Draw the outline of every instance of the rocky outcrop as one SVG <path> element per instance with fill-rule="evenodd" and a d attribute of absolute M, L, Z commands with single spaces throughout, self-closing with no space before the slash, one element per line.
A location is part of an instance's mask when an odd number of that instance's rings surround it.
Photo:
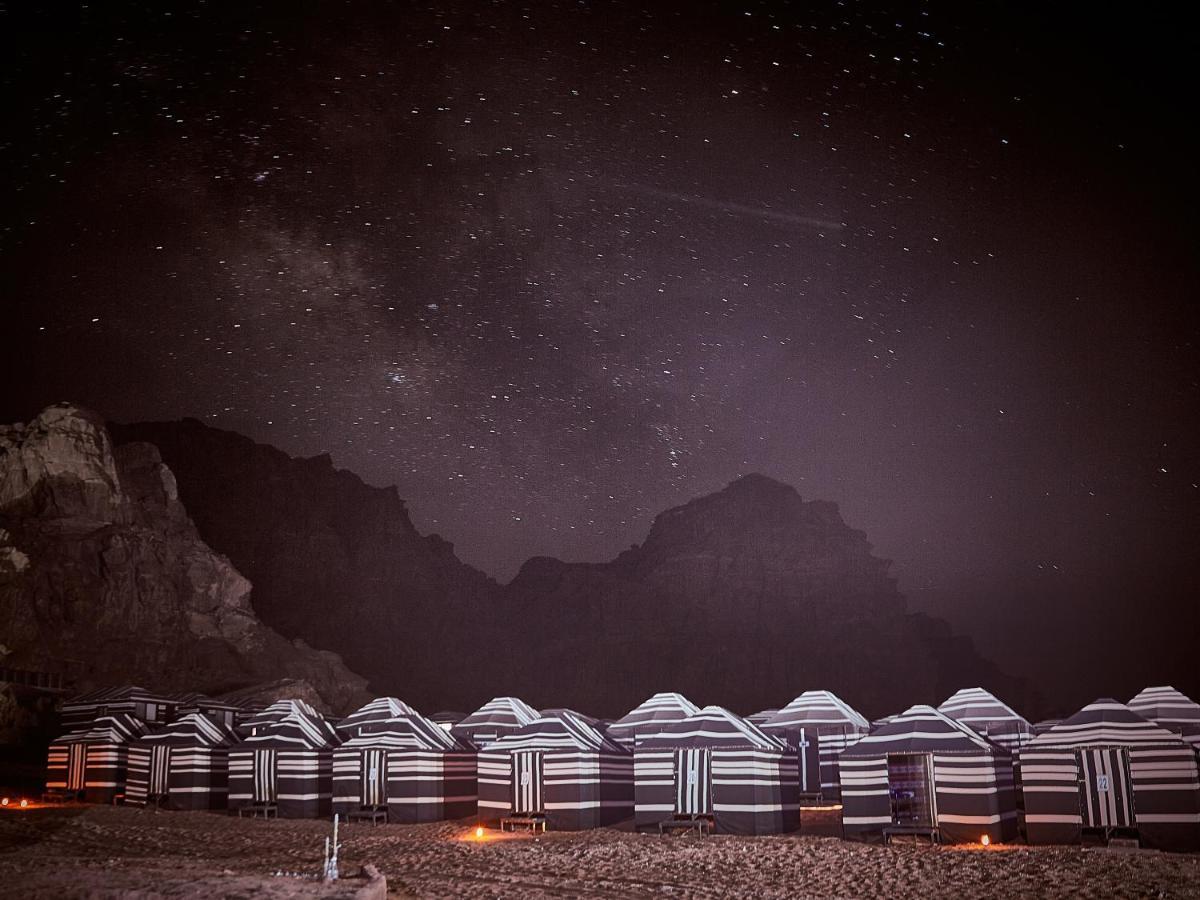
<path fill-rule="evenodd" d="M 240 435 L 187 419 L 180 422 L 110 426 L 117 442 L 152 442 L 179 479 L 181 498 L 205 539 L 255 584 L 254 605 L 262 619 L 287 636 L 335 649 L 378 687 L 394 691 L 419 708 L 441 709 L 467 679 L 487 691 L 478 659 L 497 611 L 498 586 L 482 573 L 459 561 L 448 541 L 419 534 L 395 488 L 373 488 L 348 471 L 334 469 L 329 455 L 298 459 Z"/>
<path fill-rule="evenodd" d="M 132 441 L 114 449 L 103 422 L 89 411 L 65 404 L 48 408 L 31 423 L 0 427 L 0 633 L 9 652 L 5 664 L 18 668 L 65 672 L 78 688 L 117 683 L 144 683 L 165 690 L 221 691 L 285 677 L 302 678 L 314 686 L 327 710 L 350 708 L 366 697 L 365 680 L 349 671 L 338 656 L 285 638 L 259 621 L 251 604 L 251 584 L 226 557 L 214 552 L 201 538 L 179 498 L 175 478 L 153 445 Z"/>
<path fill-rule="evenodd" d="M 425 709 L 473 708 L 495 694 L 516 693 L 539 708 L 566 705 L 602 715 L 619 715 L 654 691 L 668 689 L 744 711 L 779 705 L 807 688 L 831 688 L 869 714 L 882 715 L 918 702 L 939 702 L 962 686 L 982 684 L 1025 710 L 1034 698 L 1015 679 L 1007 678 L 940 620 L 908 612 L 884 561 L 874 556 L 864 534 L 847 526 L 833 503 L 803 501 L 793 488 L 756 474 L 658 516 L 644 542 L 605 564 L 570 564 L 546 557 L 529 560 L 511 584 L 501 587 L 458 560 L 447 542 L 418 534 L 394 488 L 372 488 L 350 473 L 334 469 L 328 456 L 300 460 L 236 434 L 188 421 L 111 427 L 118 441 L 152 441 L 180 480 L 180 495 L 206 540 L 254 581 L 256 606 L 265 621 L 285 634 L 335 648 L 379 688 Z"/>

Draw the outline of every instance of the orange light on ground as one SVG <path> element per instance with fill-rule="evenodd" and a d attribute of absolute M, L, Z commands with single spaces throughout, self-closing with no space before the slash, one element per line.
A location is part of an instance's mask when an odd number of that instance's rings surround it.
<path fill-rule="evenodd" d="M 26 799 L 22 799 L 20 802 L 20 807 L 23 808 L 27 808 L 30 802 Z"/>
<path fill-rule="evenodd" d="M 982 846 L 989 846 L 991 842 L 990 837 L 985 834 L 980 837 L 980 842 Z"/>
<path fill-rule="evenodd" d="M 0 806 L 4 806 L 6 807 L 10 804 L 10 800 L 8 797 L 4 797 L 0 802 Z"/>
<path fill-rule="evenodd" d="M 484 837 L 484 829 L 481 825 L 475 828 L 475 837 L 480 839 Z"/>

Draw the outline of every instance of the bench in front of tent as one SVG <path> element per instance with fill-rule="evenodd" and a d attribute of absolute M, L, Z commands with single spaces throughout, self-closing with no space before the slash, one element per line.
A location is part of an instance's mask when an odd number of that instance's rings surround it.
<path fill-rule="evenodd" d="M 914 824 L 893 824 L 883 828 L 884 844 L 890 843 L 891 837 L 899 835 L 910 835 L 928 838 L 931 843 L 940 843 L 939 829 L 935 826 Z"/>
<path fill-rule="evenodd" d="M 695 831 L 702 836 L 712 833 L 714 826 L 714 818 L 710 815 L 677 815 L 659 823 L 659 834 L 681 831 Z"/>
<path fill-rule="evenodd" d="M 388 822 L 388 814 L 386 805 L 377 805 L 373 806 L 364 806 L 358 810 L 347 813 L 347 820 L 351 822 L 367 822 L 372 825 L 385 824 Z"/>
<path fill-rule="evenodd" d="M 515 831 L 519 829 L 527 829 L 533 833 L 546 832 L 546 818 L 544 814 L 516 814 L 501 819 L 501 831 Z"/>
<path fill-rule="evenodd" d="M 277 804 L 270 802 L 265 802 L 261 803 L 254 803 L 239 807 L 237 810 L 238 817 L 247 817 L 256 818 L 260 816 L 266 819 L 273 818 L 278 818 L 278 809 Z"/>

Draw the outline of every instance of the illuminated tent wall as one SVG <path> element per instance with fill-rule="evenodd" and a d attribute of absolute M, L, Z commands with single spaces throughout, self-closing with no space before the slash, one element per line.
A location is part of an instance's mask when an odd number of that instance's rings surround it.
<path fill-rule="evenodd" d="M 255 732 L 229 751 L 229 808 L 234 809 L 264 803 L 275 803 L 279 817 L 292 818 L 324 817 L 330 814 L 332 794 L 332 748 L 339 743 L 334 729 L 322 719 L 299 712 L 294 712 L 276 721 L 255 726 Z"/>
<path fill-rule="evenodd" d="M 930 706 L 917 704 L 878 728 L 841 753 L 838 761 L 843 809 L 842 821 L 845 837 L 866 841 L 883 841 L 885 828 L 900 825 L 920 825 L 936 829 L 941 842 L 978 842 L 984 834 L 992 841 L 1007 841 L 1017 836 L 1017 816 L 1011 757 L 1007 751 Z"/>
<path fill-rule="evenodd" d="M 798 775 L 801 793 L 819 793 L 823 802 L 839 802 L 841 794 L 837 763 L 838 755 L 870 731 L 869 721 L 830 691 L 814 690 L 802 693 L 760 726 L 768 734 L 780 739 L 797 750 Z M 814 749 L 816 753 L 815 764 L 811 754 Z"/>
<path fill-rule="evenodd" d="M 699 712 L 699 708 L 680 693 L 663 692 L 654 694 L 621 718 L 609 725 L 606 732 L 610 739 L 631 748 L 645 736 L 658 733 L 664 728 L 677 723 Z"/>
<path fill-rule="evenodd" d="M 641 740 L 635 749 L 635 827 L 653 827 L 677 815 L 712 816 L 715 831 L 733 834 L 770 834 L 796 830 L 799 826 L 799 804 L 796 757 L 784 744 L 744 719 L 718 706 L 708 706 L 687 718 Z"/>
<path fill-rule="evenodd" d="M 1080 843 L 1085 828 L 1105 834 L 1136 831 L 1143 847 L 1182 851 L 1200 850 L 1200 778 L 1195 750 L 1177 735 L 1145 719 L 1115 700 L 1102 698 L 1038 736 L 1018 752 L 1021 767 L 1027 841 L 1032 844 Z"/>
<path fill-rule="evenodd" d="M 633 815 L 633 759 L 628 750 L 606 737 L 603 732 L 568 711 L 554 715 L 540 718 L 493 741 L 478 753 L 478 814 L 481 821 L 494 825 L 503 817 L 516 813 L 545 815 L 549 830 L 582 830 L 614 824 Z"/>
<path fill-rule="evenodd" d="M 417 823 L 464 817 L 476 813 L 476 749 L 459 741 L 438 725 L 414 713 L 370 722 L 359 727 L 357 733 L 333 752 L 333 812 L 345 814 L 367 807 L 386 807 L 389 823 Z"/>
<path fill-rule="evenodd" d="M 958 691 L 939 706 L 937 710 L 968 727 L 1011 752 L 1033 739 L 1035 733 L 1032 725 L 1025 719 L 989 692 L 978 687 Z"/>
<path fill-rule="evenodd" d="M 1127 704 L 1132 711 L 1170 731 L 1180 734 L 1185 741 L 1200 751 L 1200 705 L 1186 695 L 1170 686 L 1146 687 Z"/>
<path fill-rule="evenodd" d="M 342 734 L 352 736 L 359 734 L 362 730 L 377 723 L 386 722 L 405 716 L 419 716 L 419 713 L 407 704 L 393 697 L 380 697 L 369 702 L 338 723 L 337 728 Z"/>
<path fill-rule="evenodd" d="M 168 722 L 173 718 L 178 700 L 168 695 L 150 691 L 138 686 L 125 685 L 97 689 L 77 696 L 64 702 L 61 707 L 60 716 L 63 727 L 69 731 L 88 726 L 101 716 L 126 714 L 151 725 Z"/>
<path fill-rule="evenodd" d="M 452 727 L 450 732 L 457 738 L 468 742 L 477 747 L 483 747 L 502 736 L 525 726 L 538 719 L 540 714 L 525 702 L 516 697 L 496 697 Z"/>
<path fill-rule="evenodd" d="M 199 713 L 189 713 L 167 726 L 163 731 L 143 736 L 132 742 L 129 749 L 126 802 L 135 805 L 145 805 L 151 797 L 160 797 L 159 804 L 171 809 L 194 810 L 226 809 L 229 775 L 228 748 L 238 741 L 231 727 Z"/>
<path fill-rule="evenodd" d="M 86 801 L 96 803 L 111 803 L 117 795 L 125 793 L 128 773 L 128 756 L 130 743 L 148 731 L 145 723 L 125 713 L 99 716 L 88 728 L 76 730 L 57 739 L 49 746 L 48 759 L 47 790 L 62 791 L 75 795 L 81 792 Z"/>

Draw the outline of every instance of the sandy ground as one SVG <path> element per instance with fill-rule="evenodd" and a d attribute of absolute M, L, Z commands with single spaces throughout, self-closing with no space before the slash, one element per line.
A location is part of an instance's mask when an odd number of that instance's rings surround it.
<path fill-rule="evenodd" d="M 937 848 L 924 845 L 870 846 L 810 835 L 753 838 L 639 835 L 616 829 L 503 839 L 493 833 L 477 841 L 465 822 L 417 826 L 343 826 L 344 872 L 372 862 L 386 875 L 391 896 L 441 897 L 694 897 L 701 898 L 864 897 L 913 898 L 940 897 L 1200 897 L 1200 856 L 1078 848 Z M 316 821 L 241 820 L 222 814 L 142 811 L 134 808 L 77 806 L 0 812 L 0 896 L 29 898 L 186 896 L 181 887 L 202 876 L 224 888 L 201 891 L 211 896 L 263 896 L 245 886 L 276 871 L 316 873 L 330 824 Z"/>

